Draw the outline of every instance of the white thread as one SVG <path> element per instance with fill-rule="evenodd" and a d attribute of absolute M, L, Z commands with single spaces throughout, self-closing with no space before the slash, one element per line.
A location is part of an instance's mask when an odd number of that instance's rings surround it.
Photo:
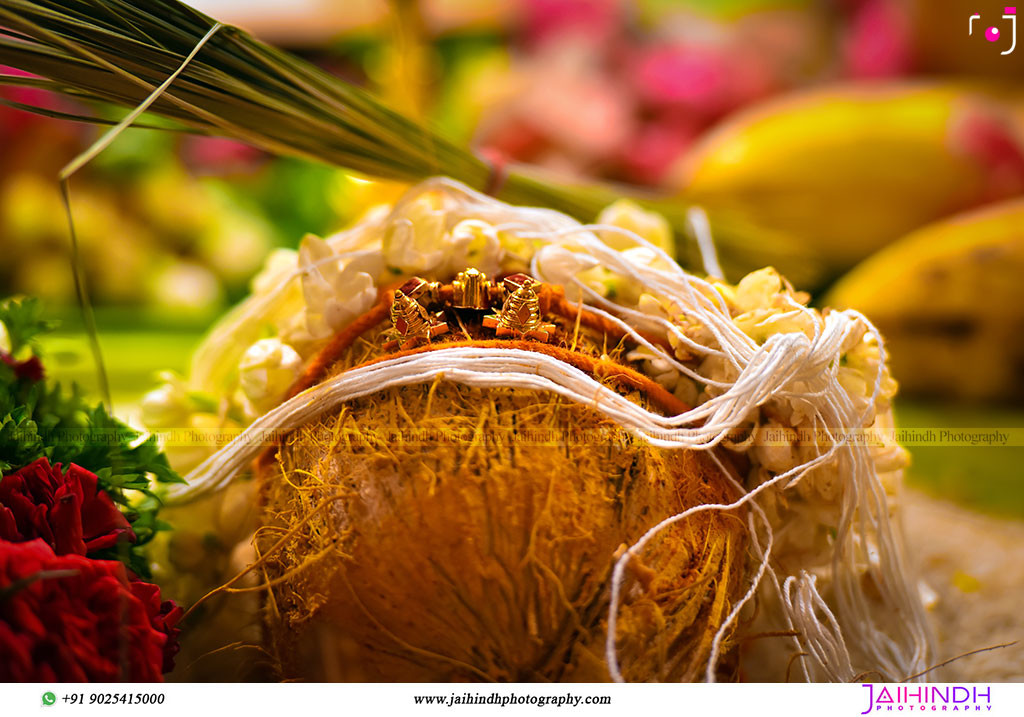
<path fill-rule="evenodd" d="M 689 208 L 686 216 L 692 234 L 698 244 L 706 275 L 717 278 L 724 278 L 724 274 L 719 263 L 712 235 L 709 221 L 706 213 L 702 208 L 694 206 Z"/>

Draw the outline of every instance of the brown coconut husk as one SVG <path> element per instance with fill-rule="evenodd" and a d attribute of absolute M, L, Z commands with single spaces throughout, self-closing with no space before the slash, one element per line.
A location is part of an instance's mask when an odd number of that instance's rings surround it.
<path fill-rule="evenodd" d="M 439 379 L 432 384 L 393 388 L 356 400 L 295 431 L 258 466 L 265 514 L 256 542 L 264 584 L 266 644 L 283 679 L 378 681 L 598 681 L 610 679 L 604 655 L 611 575 L 615 557 L 661 520 L 698 504 L 731 502 L 736 496 L 707 452 L 660 449 L 624 432 L 597 410 L 539 390 L 469 388 Z M 714 636 L 745 587 L 746 538 L 743 514 L 707 511 L 663 530 L 630 564 L 617 630 L 617 652 L 624 678 L 641 682 L 702 679 Z M 570 353 L 570 360 L 636 401 L 651 406 L 659 403 L 655 385 L 621 360 L 628 346 L 580 317 L 549 315 L 560 326 L 552 344 L 535 344 L 536 350 Z M 381 357 L 384 322 L 369 331 L 333 344 L 313 382 Z M 737 670 L 731 639 L 725 641 L 719 677 L 732 678 Z M 475 326 L 463 327 L 465 335 L 449 337 L 451 341 L 476 341 Z"/>

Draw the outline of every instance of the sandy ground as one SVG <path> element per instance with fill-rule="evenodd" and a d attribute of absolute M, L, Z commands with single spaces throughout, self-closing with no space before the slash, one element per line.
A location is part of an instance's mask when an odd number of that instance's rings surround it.
<path fill-rule="evenodd" d="M 932 673 L 930 679 L 940 681 L 987 682 L 1024 681 L 1024 521 L 1008 521 L 982 515 L 914 491 L 906 492 L 905 530 L 912 556 L 917 561 L 926 584 L 938 595 L 931 612 L 939 639 L 937 662 L 979 648 L 1016 641 L 1014 646 L 965 657 Z"/>

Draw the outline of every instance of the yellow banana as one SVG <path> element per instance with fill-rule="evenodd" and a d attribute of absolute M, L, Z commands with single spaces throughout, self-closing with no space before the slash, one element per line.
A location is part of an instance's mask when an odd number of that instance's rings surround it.
<path fill-rule="evenodd" d="M 811 91 L 774 101 L 737 116 L 710 134 L 685 159 L 677 174 L 679 191 L 690 199 L 795 238 L 834 274 L 846 269 L 883 245 L 939 217 L 1024 191 L 1024 150 L 1016 133 L 1010 108 L 991 94 L 950 85 L 849 85 Z M 787 274 L 793 267 L 778 266 Z"/>
<path fill-rule="evenodd" d="M 830 306 L 858 308 L 877 324 L 886 338 L 894 375 L 907 392 L 969 399 L 1018 400 L 1024 397 L 1024 199 L 1005 202 L 925 227 L 875 254 L 839 281 L 825 300 Z"/>

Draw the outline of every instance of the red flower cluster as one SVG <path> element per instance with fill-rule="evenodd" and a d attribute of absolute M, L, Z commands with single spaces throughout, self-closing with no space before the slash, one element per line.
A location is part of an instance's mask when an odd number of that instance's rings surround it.
<path fill-rule="evenodd" d="M 0 540 L 19 542 L 41 537 L 58 554 L 77 554 L 83 556 L 115 545 L 119 540 L 134 541 L 135 537 L 126 518 L 116 507 L 106 493 L 99 489 L 97 476 L 74 464 L 63 474 L 60 463 L 51 467 L 47 459 L 43 457 L 19 470 L 0 479 Z"/>
<path fill-rule="evenodd" d="M 134 541 L 135 537 L 127 521 L 104 491 L 99 489 L 96 475 L 72 464 L 66 473 L 43 458 L 0 479 L 0 681 L 156 681 L 173 666 L 182 609 L 170 601 L 161 603 L 158 586 L 137 580 L 120 562 L 87 558 L 88 554 L 115 545 L 119 540 Z"/>
<path fill-rule="evenodd" d="M 124 565 L 118 561 L 94 560 L 75 554 L 59 556 L 41 539 L 23 543 L 0 542 L 0 680 L 26 682 L 66 682 L 159 681 L 166 663 L 166 646 L 171 640 L 172 625 L 180 615 L 180 608 L 174 608 L 171 615 L 161 609 L 157 586 L 130 580 Z"/>

